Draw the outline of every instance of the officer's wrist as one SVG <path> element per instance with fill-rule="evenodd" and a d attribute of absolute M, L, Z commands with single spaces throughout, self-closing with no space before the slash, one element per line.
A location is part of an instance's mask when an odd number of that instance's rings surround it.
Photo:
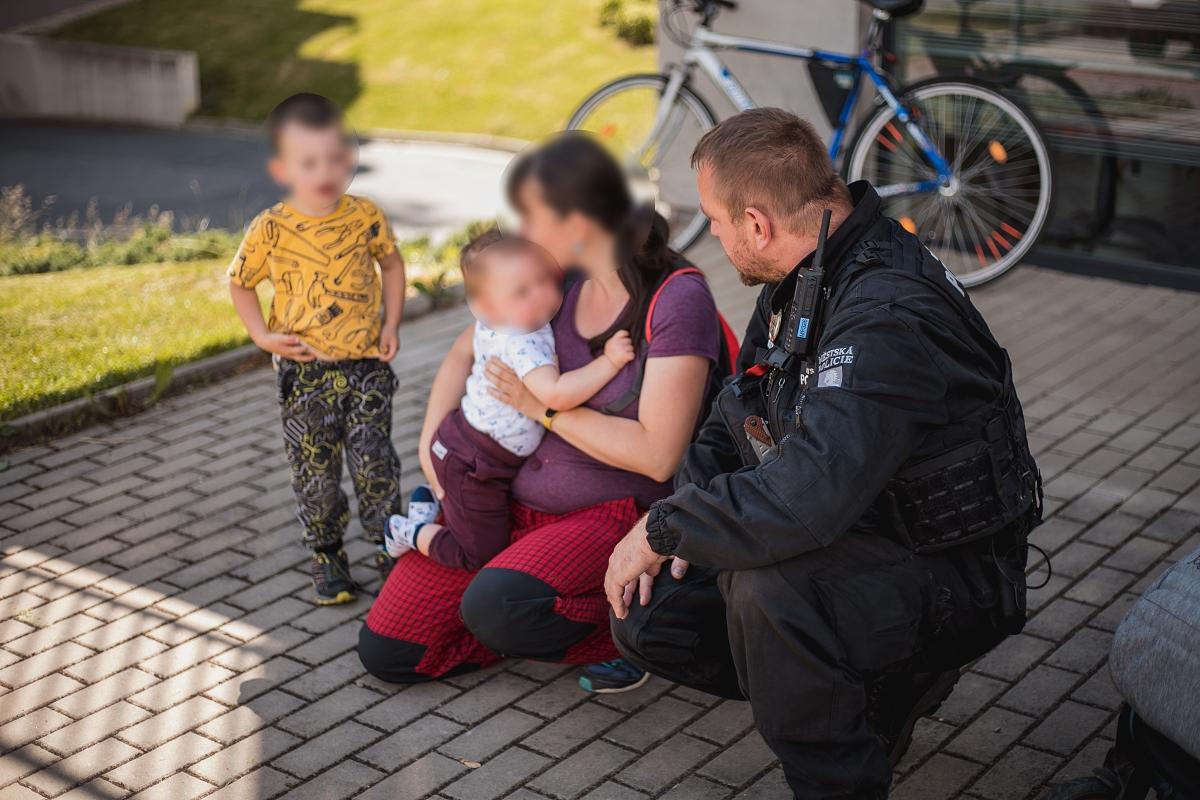
<path fill-rule="evenodd" d="M 667 520 L 673 508 L 662 501 L 658 501 L 651 506 L 646 519 L 647 543 L 653 552 L 661 556 L 672 556 L 680 540 L 680 535 L 667 524 Z"/>

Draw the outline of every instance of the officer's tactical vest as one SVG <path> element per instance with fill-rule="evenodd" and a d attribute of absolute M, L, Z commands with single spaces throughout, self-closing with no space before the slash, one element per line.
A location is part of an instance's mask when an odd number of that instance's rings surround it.
<path fill-rule="evenodd" d="M 1013 384 L 1011 363 L 1006 350 L 999 346 L 955 277 L 931 252 L 893 220 L 884 220 L 891 228 L 886 244 L 868 240 L 860 243 L 850 257 L 867 267 L 895 269 L 895 274 L 935 289 L 954 309 L 1002 375 L 1001 392 L 995 403 L 974 417 L 954 421 L 940 434 L 962 443 L 925 459 L 906 462 L 885 489 L 884 498 L 897 536 L 915 552 L 933 552 L 989 537 L 1019 521 L 1027 522 L 1026 532 L 1041 522 L 1041 478 L 1028 444 L 1022 409 Z M 831 301 L 830 317 L 850 288 L 872 271 L 868 269 L 841 288 Z"/>

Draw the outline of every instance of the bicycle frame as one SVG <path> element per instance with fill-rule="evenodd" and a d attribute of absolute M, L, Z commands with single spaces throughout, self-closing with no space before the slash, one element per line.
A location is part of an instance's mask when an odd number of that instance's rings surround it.
<path fill-rule="evenodd" d="M 829 145 L 830 160 L 837 164 L 856 101 L 865 76 L 919 146 L 923 155 L 937 172 L 937 179 L 875 188 L 882 197 L 932 192 L 953 181 L 953 169 L 938 149 L 892 92 L 885 77 L 875 68 L 871 42 L 875 40 L 880 20 L 877 16 L 867 37 L 867 44 L 857 56 L 714 32 L 705 25 L 696 27 L 680 64 L 673 68 L 659 105 L 648 141 L 656 141 L 666 125 L 677 94 L 687 80 L 692 68 L 697 67 L 706 73 L 740 112 L 757 106 L 748 92 L 715 52 L 722 49 L 778 56 L 851 68 L 853 77 L 849 92 L 842 108 Z"/>

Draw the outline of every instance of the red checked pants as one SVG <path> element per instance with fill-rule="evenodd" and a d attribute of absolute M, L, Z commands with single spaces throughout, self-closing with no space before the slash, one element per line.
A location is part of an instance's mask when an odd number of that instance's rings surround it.
<path fill-rule="evenodd" d="M 478 669 L 506 656 L 579 664 L 618 657 L 609 632 L 608 607 L 601 586 L 611 550 L 641 515 L 633 499 L 627 497 L 557 516 L 513 504 L 510 545 L 476 572 L 447 568 L 413 551 L 400 558 L 372 607 L 360 633 L 359 654 L 367 670 L 383 680 L 402 683 L 417 682 Z"/>

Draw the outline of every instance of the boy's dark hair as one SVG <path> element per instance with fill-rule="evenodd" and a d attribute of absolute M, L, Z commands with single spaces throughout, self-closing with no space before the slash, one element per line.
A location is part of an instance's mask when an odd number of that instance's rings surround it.
<path fill-rule="evenodd" d="M 794 233 L 816 233 L 823 209 L 832 205 L 849 203 L 849 191 L 832 165 L 824 145 L 811 124 L 795 115 L 777 108 L 757 108 L 729 117 L 703 135 L 692 154 L 692 167 L 709 166 L 712 170 L 716 193 L 734 219 L 738 219 L 749 206 L 765 212 Z"/>
<path fill-rule="evenodd" d="M 268 138 L 273 152 L 277 152 L 280 133 L 287 124 L 297 124 L 310 128 L 322 129 L 342 124 L 343 111 L 331 100 L 319 94 L 303 92 L 289 96 L 275 106 L 268 115 L 266 123 Z"/>

